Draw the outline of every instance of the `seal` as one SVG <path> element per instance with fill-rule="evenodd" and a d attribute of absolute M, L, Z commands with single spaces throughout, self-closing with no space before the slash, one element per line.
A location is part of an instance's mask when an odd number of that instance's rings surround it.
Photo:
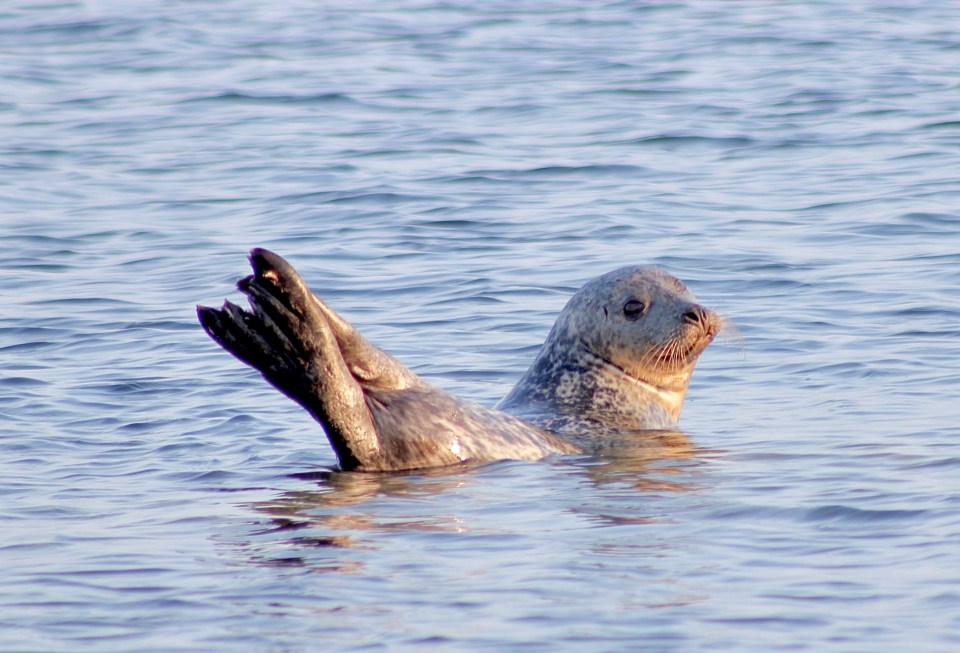
<path fill-rule="evenodd" d="M 655 269 L 632 267 L 615 271 L 586 284 L 567 304 L 530 370 L 495 410 L 460 399 L 427 383 L 392 356 L 372 344 L 312 292 L 288 261 L 260 247 L 248 256 L 254 273 L 237 282 L 238 289 L 248 297 L 249 311 L 227 301 L 220 309 L 198 306 L 198 318 L 205 331 L 228 352 L 259 371 L 269 383 L 301 405 L 321 424 L 343 470 L 388 471 L 506 459 L 536 460 L 552 454 L 569 454 L 592 450 L 607 434 L 674 428 L 696 359 L 721 328 L 719 316 L 697 304 L 680 281 Z"/>

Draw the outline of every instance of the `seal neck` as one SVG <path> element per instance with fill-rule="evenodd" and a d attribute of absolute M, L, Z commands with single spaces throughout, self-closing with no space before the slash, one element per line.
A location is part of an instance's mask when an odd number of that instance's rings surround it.
<path fill-rule="evenodd" d="M 549 338 L 531 367 L 506 397 L 498 404 L 498 408 L 543 425 L 547 428 L 570 435 L 586 432 L 594 433 L 599 428 L 606 431 L 626 431 L 674 429 L 680 412 L 685 392 L 660 387 L 632 376 L 622 369 L 590 351 L 577 337 Z"/>
<path fill-rule="evenodd" d="M 664 408 L 675 422 L 679 419 L 688 384 L 684 383 L 678 387 L 666 387 L 632 375 L 615 363 L 591 351 L 583 341 L 579 341 L 580 353 L 590 366 L 596 368 L 600 374 L 610 379 L 614 385 L 621 384 L 647 396 L 646 401 L 651 399 Z"/>

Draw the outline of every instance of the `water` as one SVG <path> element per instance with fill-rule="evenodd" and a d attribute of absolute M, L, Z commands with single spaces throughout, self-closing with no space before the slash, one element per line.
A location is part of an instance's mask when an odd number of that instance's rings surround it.
<path fill-rule="evenodd" d="M 0 312 L 0 645 L 2 651 L 516 651 L 956 651 L 960 645 L 960 180 L 960 11 L 953 3 L 817 2 L 359 2 L 123 2 L 45 3 L 14 0 L 0 7 L 0 228 L 7 272 Z M 527 366 L 567 297 L 586 279 L 624 264 L 649 263 L 665 267 L 738 327 L 707 350 L 694 377 L 681 423 L 689 437 L 599 460 L 582 457 L 387 476 L 324 473 L 335 460 L 316 425 L 300 410 L 215 346 L 195 324 L 194 303 L 218 304 L 246 269 L 243 254 L 257 244 L 289 257 L 323 296 L 379 344 L 438 385 L 489 405 L 504 395 Z"/>

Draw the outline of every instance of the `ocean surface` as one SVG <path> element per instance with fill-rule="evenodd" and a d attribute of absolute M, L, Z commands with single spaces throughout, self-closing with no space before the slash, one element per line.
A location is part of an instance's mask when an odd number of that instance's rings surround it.
<path fill-rule="evenodd" d="M 713 0 L 586 2 L 555 0 L 306 1 L 8 0 L 0 4 L 0 232 L 6 280 L 0 291 L 0 652 L 393 651 L 946 653 L 960 650 L 960 6 L 953 2 Z M 246 251 L 265 246 L 287 257 L 320 295 L 378 344 L 435 384 L 472 400 L 494 405 L 527 368 L 565 301 L 587 279 L 626 264 L 655 264 L 679 277 L 730 326 L 702 356 L 680 421 L 686 435 L 600 458 L 581 456 L 386 475 L 337 473 L 326 437 L 308 415 L 211 342 L 197 325 L 193 306 L 240 299 L 232 284 L 247 272 Z"/>

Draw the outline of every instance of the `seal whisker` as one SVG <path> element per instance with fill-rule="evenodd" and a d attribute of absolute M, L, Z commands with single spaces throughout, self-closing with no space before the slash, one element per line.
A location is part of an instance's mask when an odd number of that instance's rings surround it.
<path fill-rule="evenodd" d="M 731 344 L 737 347 L 741 356 L 745 356 L 745 342 L 742 334 L 736 323 L 728 316 L 721 314 L 718 317 L 720 321 L 720 327 L 718 333 L 721 342 L 725 344 Z"/>

